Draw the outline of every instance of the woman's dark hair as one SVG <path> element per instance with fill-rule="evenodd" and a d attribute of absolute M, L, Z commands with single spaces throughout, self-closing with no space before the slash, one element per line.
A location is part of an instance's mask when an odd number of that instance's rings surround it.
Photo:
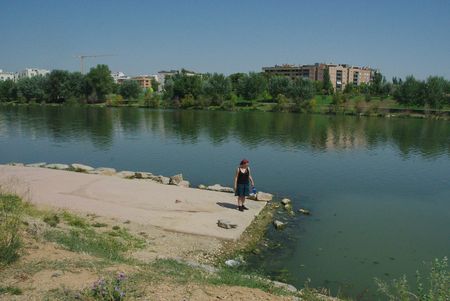
<path fill-rule="evenodd" d="M 248 163 L 250 162 L 246 159 L 242 159 L 244 160 L 241 160 L 240 165 L 243 165 Z"/>

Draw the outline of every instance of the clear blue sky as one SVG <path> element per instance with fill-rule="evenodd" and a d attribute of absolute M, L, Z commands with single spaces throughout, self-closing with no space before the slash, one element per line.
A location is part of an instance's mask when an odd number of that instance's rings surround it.
<path fill-rule="evenodd" d="M 285 63 L 304 64 L 319 62 L 347 63 L 355 65 L 368 65 L 379 69 L 390 79 L 393 75 L 404 76 L 412 74 L 419 78 L 425 78 L 429 75 L 440 75 L 450 78 L 450 0 L 381 0 L 305 1 L 275 0 L 271 1 L 257 0 L 196 0 L 122 1 L 16 0 L 0 0 L 0 69 L 15 71 L 27 67 L 79 70 L 79 62 L 73 55 L 110 53 L 118 56 L 86 60 L 87 68 L 96 63 L 107 63 L 113 71 L 123 71 L 130 75 L 155 73 L 159 70 L 184 67 L 202 72 L 221 72 L 227 74 L 240 71 L 260 71 L 262 66 Z"/>

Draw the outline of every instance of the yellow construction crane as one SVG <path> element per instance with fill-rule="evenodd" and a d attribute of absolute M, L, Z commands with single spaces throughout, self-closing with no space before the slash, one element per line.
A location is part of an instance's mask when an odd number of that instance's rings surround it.
<path fill-rule="evenodd" d="M 75 56 L 75 57 L 80 59 L 80 70 L 83 75 L 84 73 L 84 59 L 87 58 L 99 57 L 114 56 L 113 54 L 101 54 L 99 55 L 79 55 Z"/>

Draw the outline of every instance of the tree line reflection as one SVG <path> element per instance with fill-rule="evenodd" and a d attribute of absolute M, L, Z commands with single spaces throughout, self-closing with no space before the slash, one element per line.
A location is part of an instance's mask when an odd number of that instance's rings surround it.
<path fill-rule="evenodd" d="M 218 145 L 232 141 L 236 141 L 245 147 L 254 148 L 265 145 L 292 150 L 308 148 L 318 151 L 337 150 L 360 148 L 372 149 L 385 144 L 394 145 L 402 154 L 417 153 L 430 157 L 450 153 L 450 122 L 441 120 L 419 119 L 374 118 L 346 116 L 313 115 L 301 114 L 252 112 L 192 111 L 161 111 L 132 108 L 70 107 L 64 106 L 2 106 L 0 110 L 0 139 L 18 135 L 35 138 L 48 138 L 55 143 L 77 143 L 86 139 L 90 140 L 95 147 L 101 150 L 106 150 L 112 147 L 115 139 L 122 137 L 134 137 L 138 139 L 152 139 L 156 137 L 164 139 L 171 139 L 180 144 L 205 142 Z"/>

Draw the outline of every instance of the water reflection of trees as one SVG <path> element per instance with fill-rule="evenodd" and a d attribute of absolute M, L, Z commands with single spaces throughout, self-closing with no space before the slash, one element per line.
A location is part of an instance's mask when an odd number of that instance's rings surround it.
<path fill-rule="evenodd" d="M 3 136 L 21 135 L 37 138 L 49 137 L 56 142 L 68 142 L 89 139 L 97 149 L 109 149 L 112 145 L 116 129 L 125 135 L 145 139 L 146 135 L 174 139 L 182 143 L 198 143 L 203 140 L 215 145 L 220 145 L 234 139 L 246 147 L 253 148 L 263 145 L 292 149 L 309 148 L 316 150 L 347 149 L 361 148 L 370 149 L 388 143 L 394 145 L 405 155 L 418 152 L 425 156 L 433 156 L 445 153 L 450 155 L 450 123 L 446 121 L 413 119 L 395 119 L 340 116 L 292 114 L 286 113 L 243 112 L 200 111 L 160 111 L 131 108 L 114 109 L 91 107 L 68 107 L 20 106 L 16 107 L 2 107 L 0 113 Z"/>

